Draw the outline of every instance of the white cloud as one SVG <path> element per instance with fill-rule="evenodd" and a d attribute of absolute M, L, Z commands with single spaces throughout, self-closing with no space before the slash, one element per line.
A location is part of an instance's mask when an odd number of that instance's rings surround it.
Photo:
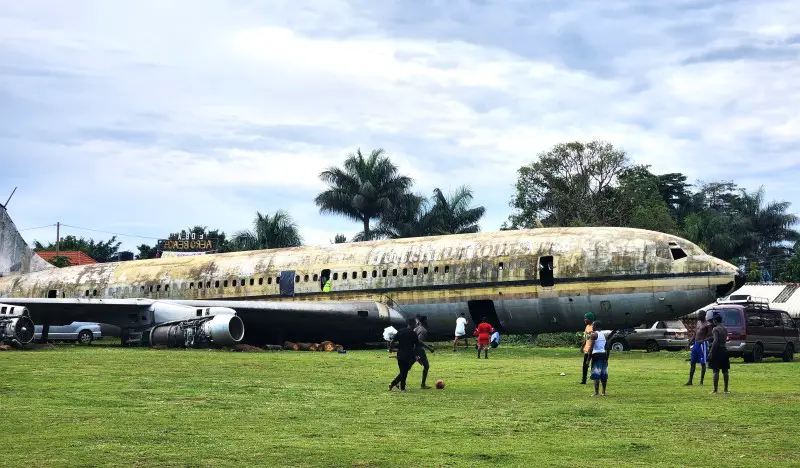
<path fill-rule="evenodd" d="M 768 196 L 800 203 L 800 189 L 784 180 L 798 175 L 800 68 L 791 39 L 800 35 L 800 15 L 789 1 L 744 2 L 683 10 L 686 4 L 666 4 L 656 15 L 626 2 L 576 2 L 554 11 L 528 12 L 524 2 L 496 2 L 481 6 L 467 2 L 442 8 L 425 6 L 417 22 L 408 8 L 340 1 L 239 3 L 240 2 L 73 2 L 66 8 L 47 2 L 21 2 L 0 6 L 0 138 L 5 148 L 0 186 L 23 185 L 11 210 L 20 226 L 60 220 L 91 227 L 127 226 L 145 235 L 160 236 L 186 224 L 202 223 L 230 231 L 249 226 L 255 211 L 291 210 L 309 242 L 326 242 L 337 232 L 353 233 L 359 227 L 343 219 L 319 215 L 312 199 L 322 186 L 316 175 L 357 148 L 384 147 L 423 193 L 468 183 L 488 210 L 483 229 L 494 230 L 509 214 L 508 202 L 518 167 L 559 141 L 602 138 L 626 149 L 636 162 L 651 164 L 657 172 L 686 172 L 692 179 L 736 178 L 751 187 L 767 183 Z M 777 171 L 763 171 L 765 154 Z"/>

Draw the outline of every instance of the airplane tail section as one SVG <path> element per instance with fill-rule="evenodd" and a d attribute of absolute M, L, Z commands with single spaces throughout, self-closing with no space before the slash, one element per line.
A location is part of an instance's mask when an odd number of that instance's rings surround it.
<path fill-rule="evenodd" d="M 0 277 L 12 274 L 28 273 L 53 268 L 55 267 L 47 262 L 36 254 L 26 243 L 17 229 L 4 207 L 0 204 Z"/>

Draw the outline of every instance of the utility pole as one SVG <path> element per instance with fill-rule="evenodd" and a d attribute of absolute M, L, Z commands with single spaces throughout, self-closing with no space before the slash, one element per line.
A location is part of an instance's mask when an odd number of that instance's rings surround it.
<path fill-rule="evenodd" d="M 1 206 L 4 208 L 5 208 L 9 205 L 8 204 L 13 196 L 17 189 L 17 187 L 15 187 L 11 194 L 8 198 L 5 204 L 4 205 L 0 205 Z"/>
<path fill-rule="evenodd" d="M 54 256 L 58 257 L 59 256 L 60 246 L 60 222 L 57 222 L 57 232 L 56 251 L 56 255 Z"/>

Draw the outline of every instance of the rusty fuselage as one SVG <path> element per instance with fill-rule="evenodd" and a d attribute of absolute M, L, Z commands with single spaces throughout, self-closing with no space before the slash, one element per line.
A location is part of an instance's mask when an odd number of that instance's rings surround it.
<path fill-rule="evenodd" d="M 374 301 L 386 303 L 406 316 L 427 315 L 432 337 L 451 337 L 458 314 L 463 313 L 474 323 L 486 316 L 510 334 L 581 330 L 583 313 L 590 311 L 613 328 L 684 315 L 708 304 L 733 289 L 737 270 L 733 265 L 710 256 L 688 241 L 671 235 L 629 228 L 549 228 L 313 246 L 89 265 L 56 269 L 0 278 L 0 297 L 54 298 L 144 298 L 171 301 Z M 279 282 L 282 272 L 293 271 L 293 296 L 282 296 Z M 246 327 L 269 330 L 269 319 L 252 314 L 243 317 Z M 321 279 L 324 274 L 331 278 L 331 292 L 323 292 Z"/>

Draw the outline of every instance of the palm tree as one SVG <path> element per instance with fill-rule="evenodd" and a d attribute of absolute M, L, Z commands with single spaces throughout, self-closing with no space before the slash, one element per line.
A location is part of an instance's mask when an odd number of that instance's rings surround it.
<path fill-rule="evenodd" d="M 371 239 L 388 238 L 393 239 L 413 237 L 422 237 L 436 234 L 434 223 L 435 219 L 429 207 L 429 203 L 424 196 L 407 193 L 399 200 L 395 204 L 392 210 L 382 216 L 379 225 L 370 232 Z M 363 233 L 359 233 L 354 240 L 359 241 L 368 239 L 363 238 Z"/>
<path fill-rule="evenodd" d="M 239 251 L 267 249 L 298 246 L 303 243 L 297 226 L 287 211 L 279 210 L 272 216 L 264 215 L 258 212 L 253 224 L 253 231 L 243 230 L 235 233 L 232 242 L 234 250 Z"/>
<path fill-rule="evenodd" d="M 486 212 L 484 206 L 470 207 L 473 198 L 472 191 L 466 186 L 462 186 L 446 197 L 439 188 L 434 189 L 433 204 L 431 211 L 435 225 L 434 231 L 438 234 L 452 234 L 475 233 L 481 231 L 478 222 Z"/>
<path fill-rule="evenodd" d="M 745 239 L 744 246 L 750 254 L 763 256 L 767 254 L 772 248 L 788 242 L 794 243 L 800 241 L 800 233 L 791 228 L 800 221 L 796 214 L 786 213 L 792 203 L 786 201 L 765 203 L 765 191 L 763 186 L 754 192 L 748 192 L 742 188 L 739 200 L 739 211 L 742 217 L 749 225 Z"/>
<path fill-rule="evenodd" d="M 342 168 L 332 166 L 320 174 L 320 179 L 328 184 L 329 188 L 314 198 L 322 213 L 338 214 L 363 223 L 363 239 L 371 239 L 370 221 L 390 212 L 408 191 L 414 181 L 409 177 L 400 175 L 397 167 L 385 156 L 382 149 L 373 150 L 366 158 L 359 149 L 355 154 L 349 154 Z"/>

